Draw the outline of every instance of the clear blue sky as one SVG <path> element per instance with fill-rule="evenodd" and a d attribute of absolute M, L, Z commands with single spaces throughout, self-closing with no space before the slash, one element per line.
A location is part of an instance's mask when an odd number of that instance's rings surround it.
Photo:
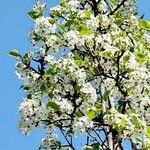
<path fill-rule="evenodd" d="M 27 12 L 31 9 L 34 4 L 34 0 L 0 0 L 0 150 L 35 150 L 40 143 L 41 138 L 44 137 L 43 133 L 39 130 L 34 130 L 30 136 L 24 136 L 18 132 L 17 126 L 19 118 L 18 111 L 19 106 L 22 101 L 24 94 L 19 88 L 22 82 L 18 80 L 15 74 L 15 59 L 9 58 L 7 54 L 9 50 L 14 49 L 19 49 L 22 53 L 30 49 L 30 45 L 28 41 L 28 34 L 32 26 L 32 22 L 27 15 Z M 138 7 L 140 14 L 145 14 L 145 19 L 150 20 L 150 0 L 139 0 L 139 4 Z M 53 6 L 60 0 L 45 0 L 45 2 L 49 4 L 49 7 Z"/>

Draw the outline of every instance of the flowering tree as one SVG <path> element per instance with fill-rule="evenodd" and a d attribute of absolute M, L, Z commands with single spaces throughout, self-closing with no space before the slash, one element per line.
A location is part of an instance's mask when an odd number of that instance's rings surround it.
<path fill-rule="evenodd" d="M 33 10 L 28 13 L 34 22 L 35 26 L 30 33 L 29 37 L 31 42 L 36 49 L 36 52 L 29 51 L 22 57 L 17 50 L 12 50 L 9 54 L 16 57 L 17 61 L 16 66 L 16 75 L 25 82 L 21 87 L 26 93 L 26 97 L 20 106 L 19 111 L 21 118 L 19 126 L 22 133 L 29 134 L 33 128 L 43 128 L 47 131 L 47 135 L 38 149 L 47 150 L 51 149 L 56 150 L 70 149 L 75 150 L 80 148 L 75 147 L 74 139 L 76 134 L 83 134 L 86 140 L 82 140 L 82 150 L 123 150 L 122 142 L 127 139 L 131 142 L 132 149 L 137 149 L 146 150 L 150 149 L 150 59 L 150 37 L 148 33 L 150 30 L 150 23 L 142 18 L 137 16 L 136 0 L 61 0 L 59 5 L 50 9 L 49 16 L 45 17 L 45 5 L 37 1 Z M 60 131 L 65 140 L 56 135 L 56 131 Z"/>

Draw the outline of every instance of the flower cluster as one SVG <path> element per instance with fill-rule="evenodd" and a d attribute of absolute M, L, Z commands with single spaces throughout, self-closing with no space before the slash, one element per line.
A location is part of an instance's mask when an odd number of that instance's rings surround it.
<path fill-rule="evenodd" d="M 42 150 L 53 149 L 60 149 L 60 142 L 58 140 L 56 135 L 51 133 L 49 133 L 46 138 L 45 137 L 42 141 L 42 143 L 38 150 Z"/>
<path fill-rule="evenodd" d="M 32 96 L 31 99 L 27 99 L 22 103 L 21 104 L 19 110 L 19 114 L 21 115 L 22 119 L 20 122 L 20 126 L 21 132 L 23 132 L 25 134 L 29 134 L 31 130 L 33 127 L 37 127 L 40 126 L 40 121 L 43 119 L 47 118 L 47 112 L 42 105 L 40 101 L 41 101 L 38 96 Z"/>

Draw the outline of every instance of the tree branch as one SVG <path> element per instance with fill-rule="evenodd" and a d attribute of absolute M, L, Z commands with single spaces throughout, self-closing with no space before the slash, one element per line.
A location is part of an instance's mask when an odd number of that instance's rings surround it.
<path fill-rule="evenodd" d="M 122 2 L 116 6 L 117 7 L 108 14 L 111 15 L 115 14 L 122 5 L 124 5 L 124 3 L 128 0 L 122 0 Z"/>

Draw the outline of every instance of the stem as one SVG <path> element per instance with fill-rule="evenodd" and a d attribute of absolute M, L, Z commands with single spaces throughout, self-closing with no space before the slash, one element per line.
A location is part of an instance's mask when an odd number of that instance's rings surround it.
<path fill-rule="evenodd" d="M 111 15 L 115 14 L 118 10 L 127 0 L 123 0 L 120 4 L 118 4 L 114 10 L 109 13 L 109 15 Z"/>

